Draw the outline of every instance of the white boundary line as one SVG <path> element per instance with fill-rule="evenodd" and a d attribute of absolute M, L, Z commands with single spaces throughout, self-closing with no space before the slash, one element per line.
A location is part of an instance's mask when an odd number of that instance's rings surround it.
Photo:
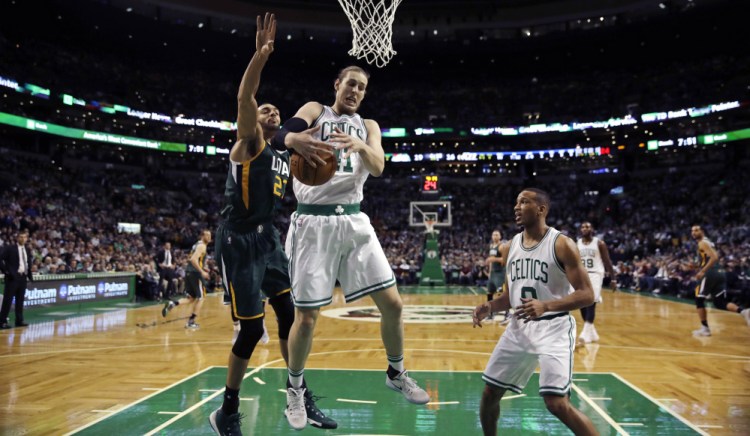
<path fill-rule="evenodd" d="M 159 426 L 145 434 L 145 436 L 149 436 L 154 435 L 180 419 L 203 405 L 214 398 L 225 392 L 225 388 L 222 388 L 189 408 L 181 412 Z M 283 359 L 278 359 L 273 361 L 270 361 L 257 367 L 243 376 L 243 380 L 257 373 L 269 365 L 283 361 Z"/>
<path fill-rule="evenodd" d="M 54 350 L 14 354 L 0 355 L 0 359 L 56 354 L 79 353 L 146 348 L 163 347 L 163 344 L 141 344 L 137 345 L 132 345 L 90 348 L 80 348 L 60 350 Z M 686 350 L 679 350 L 647 347 L 604 345 L 600 345 L 601 349 L 608 348 L 617 349 L 636 350 L 650 352 L 675 353 L 679 354 L 703 356 L 727 359 L 741 363 L 750 363 L 750 356 L 744 356 L 716 353 L 699 352 Z M 380 343 L 381 339 L 377 336 L 370 339 L 362 338 L 339 338 L 316 338 L 317 341 L 340 342 L 376 342 Z M 444 339 L 436 338 L 429 341 L 434 342 L 438 342 L 453 343 L 457 342 L 468 343 L 497 343 L 497 339 Z M 209 344 L 227 344 L 228 340 L 224 341 L 201 341 L 179 342 L 171 343 L 170 346 L 189 346 Z M 413 339 L 405 338 L 405 342 L 423 342 L 423 340 L 415 338 Z M 277 339 L 271 339 L 271 343 L 277 342 Z M 483 355 L 489 356 L 492 352 L 487 352 Z M 467 326 L 471 323 L 467 321 Z"/>
<path fill-rule="evenodd" d="M 210 366 L 205 369 L 188 376 L 146 396 L 140 399 L 130 403 L 122 407 L 112 411 L 107 415 L 97 419 L 64 435 L 67 436 L 79 432 L 112 416 L 133 406 L 146 400 L 158 394 L 182 383 L 190 379 L 210 370 L 216 366 Z"/>
<path fill-rule="evenodd" d="M 617 422 L 602 409 L 590 398 L 575 384 L 571 384 L 572 389 L 593 409 L 611 426 L 620 434 L 625 436 L 629 436 L 629 433 L 622 428 Z"/>
<path fill-rule="evenodd" d="M 355 400 L 351 399 L 337 398 L 336 401 L 349 403 L 368 404 L 377 404 L 377 401 L 365 400 Z"/>
<path fill-rule="evenodd" d="M 616 373 L 611 372 L 612 375 L 647 399 L 676 418 L 695 431 L 704 436 L 708 436 L 708 433 L 702 430 L 695 425 L 690 422 L 686 419 L 669 408 L 661 404 L 655 399 L 651 396 Z"/>

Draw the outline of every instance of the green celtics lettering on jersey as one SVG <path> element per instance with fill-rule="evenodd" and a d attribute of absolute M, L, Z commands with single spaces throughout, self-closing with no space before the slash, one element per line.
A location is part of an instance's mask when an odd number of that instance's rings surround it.
<path fill-rule="evenodd" d="M 360 127 L 357 123 L 351 123 L 347 120 L 341 120 L 323 119 L 320 123 L 321 126 L 320 135 L 321 140 L 325 142 L 329 140 L 331 134 L 337 130 L 345 133 L 351 136 L 357 137 L 365 141 L 366 139 L 366 134 L 363 123 Z M 345 150 L 336 150 L 336 153 L 339 164 L 337 171 L 342 172 L 353 172 L 353 167 L 350 158 L 344 158 Z"/>
<path fill-rule="evenodd" d="M 583 266 L 590 273 L 595 273 L 604 274 L 605 270 L 600 250 L 599 249 L 599 238 L 593 237 L 591 241 L 587 243 L 582 239 L 578 239 L 577 244 Z"/>
<path fill-rule="evenodd" d="M 506 274 L 511 306 L 515 307 L 522 304 L 521 298 L 532 298 L 542 301 L 560 299 L 572 292 L 569 282 L 561 264 L 555 254 L 555 242 L 562 234 L 550 226 L 541 241 L 532 247 L 523 247 L 523 233 L 519 233 L 512 239 L 506 266 Z"/>
<path fill-rule="evenodd" d="M 369 173 L 365 167 L 359 154 L 353 152 L 348 158 L 344 158 L 345 151 L 339 149 L 337 153 L 338 159 L 338 168 L 332 179 L 319 186 L 310 186 L 295 182 L 293 185 L 294 193 L 299 203 L 304 204 L 324 204 L 328 205 L 343 204 L 353 204 L 361 202 L 363 197 L 362 190 Z M 331 108 L 324 105 L 320 114 L 312 126 L 321 126 L 320 130 L 313 134 L 313 138 L 328 142 L 332 133 L 338 130 L 367 142 L 367 130 L 363 119 L 357 114 L 350 115 L 338 114 Z"/>
<path fill-rule="evenodd" d="M 204 243 L 201 241 L 197 241 L 192 247 L 188 259 L 192 259 L 193 256 L 197 249 L 199 245 Z M 201 269 L 203 268 L 205 256 L 207 255 L 205 249 L 203 253 L 198 259 L 198 263 Z M 193 265 L 189 260 L 186 269 L 187 272 L 200 272 Z"/>
<path fill-rule="evenodd" d="M 268 144 L 264 144 L 262 149 L 257 155 L 246 161 L 240 162 L 230 161 L 230 167 L 225 186 L 225 205 L 221 212 L 221 216 L 230 224 L 245 224 L 252 225 L 266 222 L 272 219 L 278 202 L 283 198 L 290 173 L 289 162 L 290 158 L 288 152 L 276 150 Z"/>

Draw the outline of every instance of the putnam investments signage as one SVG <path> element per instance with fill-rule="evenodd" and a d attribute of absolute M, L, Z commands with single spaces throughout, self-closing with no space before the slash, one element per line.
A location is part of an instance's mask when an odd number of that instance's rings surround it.
<path fill-rule="evenodd" d="M 127 298 L 134 293 L 132 276 L 122 276 L 120 277 L 108 277 L 77 279 L 45 280 L 32 281 L 28 283 L 25 298 L 25 306 L 30 307 L 52 305 L 59 305 Z"/>

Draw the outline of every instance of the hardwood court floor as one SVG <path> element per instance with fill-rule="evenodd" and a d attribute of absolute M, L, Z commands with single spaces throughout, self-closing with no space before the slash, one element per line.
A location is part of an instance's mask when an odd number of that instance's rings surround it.
<path fill-rule="evenodd" d="M 124 408 L 128 405 L 213 366 L 226 366 L 232 331 L 227 307 L 222 305 L 221 298 L 208 296 L 196 331 L 184 329 L 186 309 L 178 306 L 164 322 L 158 306 L 103 311 L 94 314 L 36 323 L 27 328 L 0 331 L 0 434 L 62 434 L 71 432 Z M 576 349 L 575 372 L 612 372 L 699 429 L 711 434 L 750 434 L 750 329 L 739 315 L 713 310 L 708 314 L 714 337 L 694 338 L 690 332 L 698 326 L 693 305 L 630 294 L 605 292 L 603 304 L 597 309 L 597 327 L 602 341 Z M 464 372 L 481 371 L 504 327 L 494 324 L 472 330 L 467 310 L 485 298 L 474 289 L 403 289 L 406 315 L 416 321 L 405 324 L 406 366 L 415 371 Z M 338 318 L 321 315 L 308 367 L 336 369 L 385 369 L 385 357 L 379 337 L 379 325 L 370 310 L 371 300 L 367 298 L 347 306 L 338 297 L 331 307 L 358 311 L 341 310 Z M 273 313 L 269 308 L 268 325 L 272 340 L 268 345 L 258 345 L 250 366 L 284 367 L 275 338 L 276 329 Z M 478 397 L 482 388 L 480 382 L 475 388 Z M 525 393 L 532 397 L 537 394 L 529 388 Z M 451 322 L 455 317 L 465 322 Z"/>

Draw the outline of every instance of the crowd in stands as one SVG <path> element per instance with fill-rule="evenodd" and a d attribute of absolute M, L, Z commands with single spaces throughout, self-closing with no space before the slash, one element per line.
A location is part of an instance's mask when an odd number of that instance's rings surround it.
<path fill-rule="evenodd" d="M 12 243 L 15 230 L 28 228 L 34 257 L 33 272 L 45 274 L 121 271 L 138 273 L 143 295 L 155 299 L 167 292 L 159 278 L 153 255 L 166 240 L 174 244 L 179 277 L 183 277 L 189 249 L 202 228 L 217 228 L 225 173 L 194 173 L 180 176 L 175 172 L 136 171 L 89 162 L 68 158 L 52 165 L 47 157 L 13 153 L 6 149 L 0 164 L 2 174 L 14 174 L 14 180 L 0 179 L 3 185 L 0 201 L 0 244 Z M 750 225 L 742 212 L 750 206 L 747 185 L 742 182 L 747 166 L 727 166 L 719 168 L 684 168 L 674 172 L 607 179 L 539 181 L 535 184 L 548 190 L 553 201 L 548 222 L 574 238 L 582 220 L 591 221 L 608 246 L 620 286 L 650 292 L 688 296 L 694 287 L 696 248 L 688 233 L 692 224 L 701 224 L 721 255 L 721 264 L 729 273 L 729 287 L 735 290 L 747 289 L 750 272 Z M 453 183 L 443 182 L 441 197 L 452 202 L 453 226 L 439 229 L 440 258 L 448 283 L 483 287 L 488 277 L 485 262 L 492 230 L 501 229 L 505 240 L 516 234 L 512 210 L 517 193 L 527 182 L 515 179 L 498 181 L 456 178 Z M 423 228 L 408 227 L 409 201 L 422 200 L 417 182 L 406 177 L 371 179 L 365 186 L 364 210 L 369 215 L 400 284 L 417 284 L 422 263 Z M 290 187 L 276 221 L 284 239 L 296 202 Z M 117 231 L 119 222 L 141 223 L 139 235 Z M 209 257 L 208 266 L 213 272 L 212 288 L 221 287 L 214 260 Z M 609 193 L 614 186 L 622 186 L 622 194 Z"/>
<path fill-rule="evenodd" d="M 492 230 L 501 229 L 506 240 L 516 232 L 512 211 L 517 192 L 529 182 L 550 191 L 553 203 L 548 223 L 574 237 L 582 220 L 591 221 L 609 247 L 621 286 L 656 293 L 688 295 L 693 287 L 695 244 L 689 238 L 690 225 L 700 223 L 717 246 L 732 289 L 748 289 L 750 230 L 744 210 L 748 208 L 747 163 L 736 162 L 731 153 L 718 149 L 719 161 L 711 168 L 693 168 L 696 155 L 684 150 L 655 160 L 655 172 L 643 172 L 644 167 L 609 178 L 537 180 L 521 167 L 517 178 L 456 180 L 442 185 L 441 196 L 452 202 L 453 226 L 440 229 L 440 257 L 448 283 L 482 287 L 487 280 L 486 259 Z M 17 229 L 30 230 L 36 274 L 121 271 L 138 273 L 143 296 L 163 299 L 165 289 L 152 256 L 166 240 L 176 247 L 179 284 L 187 253 L 201 229 L 218 227 L 227 160 L 188 155 L 175 158 L 151 152 L 141 153 L 98 144 L 67 142 L 32 153 L 17 153 L 25 144 L 0 137 L 0 244 L 10 244 Z M 472 73 L 457 79 L 455 59 L 431 66 L 427 55 L 402 53 L 387 69 L 375 71 L 362 114 L 376 119 L 383 128 L 510 126 L 557 122 L 589 121 L 740 99 L 746 95 L 750 57 L 741 51 L 722 50 L 687 62 L 665 49 L 662 60 L 649 50 L 651 62 L 636 61 L 608 67 L 587 55 L 597 44 L 582 39 L 571 49 L 577 70 L 563 73 L 546 57 L 560 55 L 554 45 L 540 51 L 539 74 L 530 74 L 531 66 L 505 62 L 489 67 L 484 56 L 492 50 L 472 48 L 462 68 Z M 200 46 L 188 43 L 156 49 L 143 32 L 152 31 L 153 38 L 179 40 L 182 32 L 156 23 L 133 26 L 132 38 L 93 27 L 75 14 L 40 11 L 38 33 L 32 33 L 20 21 L 0 21 L 0 76 L 51 89 L 49 101 L 3 87 L 0 111 L 85 129 L 174 142 L 231 146 L 235 132 L 162 123 L 61 104 L 60 94 L 66 93 L 85 100 L 125 105 L 138 110 L 213 120 L 235 119 L 237 83 L 252 50 L 252 42 L 205 33 L 185 35 L 185 41 L 206 40 L 207 55 L 185 56 L 183 51 Z M 417 284 L 422 263 L 423 232 L 408 225 L 409 201 L 421 199 L 418 185 L 396 166 L 389 165 L 382 179 L 367 182 L 364 204 L 400 284 Z M 325 53 L 330 62 L 297 55 L 309 51 L 305 42 L 282 43 L 264 75 L 257 99 L 276 103 L 286 120 L 305 101 L 331 102 L 334 74 L 353 61 L 344 53 Z M 662 129 L 679 129 L 668 135 L 705 133 L 734 126 L 735 118 L 728 114 L 705 123 L 672 123 Z M 296 203 L 290 186 L 277 220 L 283 239 Z M 117 13 L 112 7 L 93 5 L 81 14 L 105 15 Z M 141 223 L 139 234 L 119 232 L 117 223 Z M 534 163 L 557 168 L 575 167 L 579 162 Z M 651 43 L 662 38 L 644 27 L 643 40 Z M 214 287 L 221 282 L 211 261 Z M 611 194 L 614 187 L 622 187 L 622 194 Z"/>

